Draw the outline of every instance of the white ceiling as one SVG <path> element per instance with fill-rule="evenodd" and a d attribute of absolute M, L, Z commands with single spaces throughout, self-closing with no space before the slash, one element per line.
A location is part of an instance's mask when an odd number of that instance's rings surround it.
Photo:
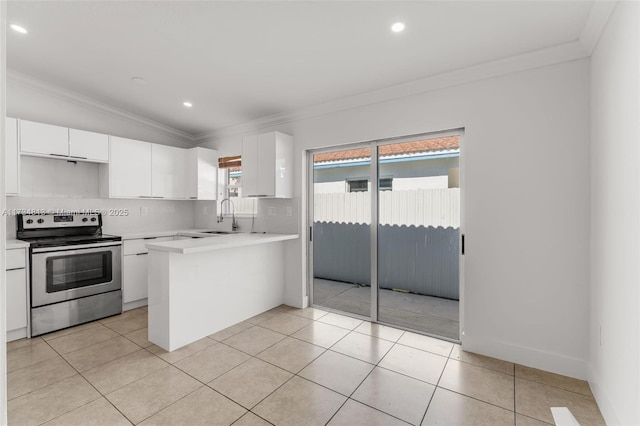
<path fill-rule="evenodd" d="M 234 125 L 462 68 L 578 40 L 593 3 L 580 1 L 414 2 L 210 2 L 21 1 L 8 3 L 8 21 L 26 27 L 30 33 L 23 35 L 10 31 L 7 44 L 7 66 L 11 69 L 183 131 L 195 136 Z M 406 32 L 394 35 L 389 28 L 397 20 L 407 24 Z M 140 87 L 129 80 L 134 76 L 144 77 L 149 84 Z M 195 106 L 188 111 L 181 103 L 188 98 Z"/>

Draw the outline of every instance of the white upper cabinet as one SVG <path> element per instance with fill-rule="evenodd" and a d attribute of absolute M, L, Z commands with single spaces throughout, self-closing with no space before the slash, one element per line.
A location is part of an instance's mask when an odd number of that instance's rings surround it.
<path fill-rule="evenodd" d="M 185 199 L 185 149 L 169 146 L 156 144 L 152 144 L 152 174 L 152 196 L 160 198 Z"/>
<path fill-rule="evenodd" d="M 210 149 L 199 147 L 186 150 L 186 196 L 188 199 L 207 200 L 216 200 L 217 190 L 217 173 L 218 169 L 217 165 L 218 157 L 217 151 Z"/>
<path fill-rule="evenodd" d="M 110 160 L 108 168 L 109 197 L 124 197 L 143 198 L 152 196 L 152 184 L 151 180 L 152 158 L 152 143 L 134 140 L 112 136 L 110 146 Z"/>
<path fill-rule="evenodd" d="M 69 129 L 69 155 L 74 158 L 106 163 L 109 162 L 109 136 L 107 135 L 86 131 L 74 129 Z"/>
<path fill-rule="evenodd" d="M 103 134 L 28 121 L 20 120 L 20 152 L 25 155 L 72 158 L 77 160 L 107 163 L 109 159 L 109 136 Z"/>
<path fill-rule="evenodd" d="M 243 138 L 242 163 L 242 196 L 253 197 L 292 198 L 292 179 L 293 141 L 291 136 L 278 132 L 271 132 Z"/>
<path fill-rule="evenodd" d="M 242 138 L 242 155 L 241 160 L 242 166 L 241 189 L 241 193 L 243 197 L 259 195 L 258 184 L 258 135 L 253 135 Z"/>
<path fill-rule="evenodd" d="M 20 152 L 30 154 L 54 156 L 69 156 L 69 128 L 22 120 L 20 122 Z"/>
<path fill-rule="evenodd" d="M 5 185 L 6 195 L 19 195 L 19 170 L 18 135 L 18 123 L 17 119 L 10 118 L 6 118 L 5 125 L 6 125 L 5 134 Z"/>

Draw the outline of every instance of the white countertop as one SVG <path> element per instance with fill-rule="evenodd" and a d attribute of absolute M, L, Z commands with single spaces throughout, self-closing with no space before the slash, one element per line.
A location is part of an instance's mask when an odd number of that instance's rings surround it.
<path fill-rule="evenodd" d="M 15 239 L 9 239 L 7 240 L 6 241 L 6 249 L 12 249 L 27 248 L 31 245 L 27 242 Z"/>
<path fill-rule="evenodd" d="M 151 231 L 146 231 L 131 233 L 120 234 L 118 233 L 112 233 L 121 236 L 122 240 L 140 239 L 147 238 L 167 237 L 174 236 L 181 234 L 198 233 L 206 230 L 203 229 L 181 229 L 177 230 Z M 108 234 L 113 234 L 109 232 L 108 232 L 104 232 Z"/>
<path fill-rule="evenodd" d="M 217 250 L 247 246 L 251 245 L 269 243 L 290 240 L 299 238 L 298 234 L 257 234 L 239 233 L 237 234 L 232 234 L 190 239 L 161 242 L 157 243 L 150 242 L 145 245 L 150 250 L 155 250 L 175 253 L 186 254 Z M 186 231 L 183 233 L 190 233 Z"/>

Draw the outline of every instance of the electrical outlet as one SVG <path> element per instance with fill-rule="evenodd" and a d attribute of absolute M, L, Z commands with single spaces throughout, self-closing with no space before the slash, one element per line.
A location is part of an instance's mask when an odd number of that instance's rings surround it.
<path fill-rule="evenodd" d="M 268 215 L 271 216 L 275 216 L 276 214 L 276 208 L 274 207 L 268 207 Z"/>
<path fill-rule="evenodd" d="M 141 206 L 140 209 L 140 214 L 141 216 L 145 216 L 148 215 L 148 207 L 144 206 Z"/>
<path fill-rule="evenodd" d="M 286 210 L 286 215 L 290 217 L 291 215 L 292 217 L 292 207 L 287 207 Z"/>

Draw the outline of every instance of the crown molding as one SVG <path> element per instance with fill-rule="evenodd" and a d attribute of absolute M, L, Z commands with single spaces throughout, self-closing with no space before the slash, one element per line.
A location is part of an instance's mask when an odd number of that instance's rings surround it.
<path fill-rule="evenodd" d="M 590 56 L 595 49 L 606 26 L 618 2 L 617 0 L 609 0 L 607 1 L 595 1 L 593 4 L 586 22 L 580 35 L 579 40 L 583 47 Z"/>
<path fill-rule="evenodd" d="M 158 122 L 115 107 L 92 98 L 67 89 L 62 88 L 49 83 L 26 74 L 11 70 L 7 71 L 7 82 L 21 85 L 50 96 L 58 98 L 86 109 L 90 109 L 105 114 L 116 117 L 165 135 L 179 138 L 181 141 L 193 144 L 195 140 L 193 135 Z"/>
<path fill-rule="evenodd" d="M 440 74 L 401 84 L 344 98 L 330 102 L 305 108 L 292 112 L 268 116 L 260 119 L 202 134 L 195 136 L 194 141 L 199 145 L 222 137 L 249 132 L 290 122 L 378 103 L 472 82 L 583 58 L 590 55 L 578 40 L 563 44 L 481 64 Z"/>

